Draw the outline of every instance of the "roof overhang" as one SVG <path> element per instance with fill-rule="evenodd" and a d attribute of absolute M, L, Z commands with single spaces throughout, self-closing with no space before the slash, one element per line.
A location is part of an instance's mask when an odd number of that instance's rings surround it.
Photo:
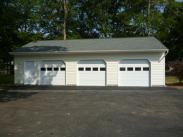
<path fill-rule="evenodd" d="M 128 53 L 143 52 L 148 52 L 146 53 L 153 52 L 164 52 L 168 53 L 168 49 L 153 49 L 149 50 L 132 50 L 134 51 L 130 50 L 107 50 L 97 51 L 99 50 L 93 51 L 95 50 L 89 51 L 59 51 L 43 52 L 10 52 L 10 55 L 45 55 L 52 54 L 56 55 L 63 54 L 83 54 L 88 53 L 86 54 L 90 53 L 94 54 L 95 53 L 126 53 L 124 52 Z"/>

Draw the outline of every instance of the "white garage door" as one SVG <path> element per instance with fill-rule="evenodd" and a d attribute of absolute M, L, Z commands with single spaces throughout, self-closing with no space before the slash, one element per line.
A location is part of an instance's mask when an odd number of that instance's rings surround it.
<path fill-rule="evenodd" d="M 106 66 L 104 61 L 79 61 L 78 64 L 78 74 L 77 72 L 78 76 L 77 77 L 79 87 L 80 86 L 105 86 L 106 76 Z"/>
<path fill-rule="evenodd" d="M 65 69 L 66 71 L 65 65 L 63 61 L 42 61 L 40 71 L 40 85 L 65 85 Z"/>
<path fill-rule="evenodd" d="M 37 84 L 37 80 L 38 76 L 36 74 L 36 66 L 34 61 L 25 61 L 24 64 L 24 84 L 27 85 L 33 85 Z"/>
<path fill-rule="evenodd" d="M 142 86 L 146 87 L 150 85 L 150 69 L 149 62 L 146 60 L 124 60 L 120 62 L 119 67 L 119 81 L 118 79 L 119 86 Z"/>

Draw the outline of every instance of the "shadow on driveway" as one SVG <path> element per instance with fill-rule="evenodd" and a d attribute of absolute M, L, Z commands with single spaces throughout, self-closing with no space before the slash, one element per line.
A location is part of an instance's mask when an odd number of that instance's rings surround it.
<path fill-rule="evenodd" d="M 36 92 L 32 93 L 33 92 L 26 92 L 28 93 L 24 92 L 9 92 L 5 90 L 1 91 L 0 92 L 0 102 L 4 102 L 13 101 L 24 98 L 27 98 L 35 94 L 38 94 Z"/>

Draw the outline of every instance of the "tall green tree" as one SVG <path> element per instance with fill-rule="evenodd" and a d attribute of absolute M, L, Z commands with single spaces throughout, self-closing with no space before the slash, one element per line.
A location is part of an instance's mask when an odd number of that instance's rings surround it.
<path fill-rule="evenodd" d="M 183 13 L 183 2 L 178 2 L 174 0 L 108 0 L 100 0 L 102 1 L 94 0 L 1 0 L 0 3 L 0 47 L 1 45 L 0 54 L 0 61 L 11 60 L 8 52 L 12 51 L 15 47 L 20 46 L 33 40 L 46 39 L 60 39 L 91 38 L 123 37 L 146 36 L 154 36 L 161 40 L 170 50 L 168 57 L 169 60 L 183 59 L 182 43 Z"/>
<path fill-rule="evenodd" d="M 46 39 L 64 39 L 64 41 L 67 37 L 67 34 L 69 34 L 69 24 L 71 20 L 71 17 L 73 21 L 72 11 L 73 7 L 71 7 L 73 2 L 71 1 L 73 0 L 39 0 L 39 7 L 40 7 L 38 11 L 39 19 L 39 27 L 41 28 L 41 32 L 46 36 Z M 69 35 L 68 36 L 69 38 Z"/>
<path fill-rule="evenodd" d="M 183 2 L 177 2 L 173 0 L 168 0 L 167 4 L 165 8 L 165 10 L 163 14 L 164 18 L 164 21 L 163 26 L 158 33 L 160 35 L 158 35 L 159 37 L 166 46 L 170 49 L 170 53 L 168 55 L 168 59 L 171 60 L 183 60 L 183 23 Z"/>
<path fill-rule="evenodd" d="M 17 31 L 17 25 L 21 15 L 19 11 L 11 2 L 12 1 L 6 0 L 1 0 L 0 3 L 0 27 L 1 25 L 0 30 L 0 62 L 6 62 L 11 60 L 11 59 L 8 53 L 10 51 L 12 51 L 18 42 Z"/>

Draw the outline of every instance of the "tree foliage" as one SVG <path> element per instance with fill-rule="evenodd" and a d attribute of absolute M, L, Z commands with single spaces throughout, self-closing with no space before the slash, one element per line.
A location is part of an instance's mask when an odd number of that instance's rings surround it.
<path fill-rule="evenodd" d="M 183 79 L 183 63 L 181 61 L 177 61 L 173 66 L 173 73 L 176 77 L 177 76 L 178 79 L 180 83 L 181 83 L 181 82 Z"/>
<path fill-rule="evenodd" d="M 165 44 L 170 50 L 168 57 L 169 60 L 183 59 L 183 39 L 182 41 L 183 33 L 183 2 L 177 2 L 174 0 L 106 0 L 97 1 L 99 0 L 0 0 L 0 47 L 0 60 L 4 62 L 11 59 L 8 53 L 15 48 L 28 42 L 43 39 L 64 39 L 64 35 L 67 35 L 67 39 L 84 38 L 97 38 L 120 37 L 150 36 L 155 36 Z M 64 2 L 67 9 L 64 8 Z"/>
<path fill-rule="evenodd" d="M 3 1 L 0 1 L 0 27 L 1 25 L 0 30 L 0 62 L 5 61 L 11 60 L 8 57 L 8 51 L 12 51 L 10 50 L 16 45 L 13 45 L 17 43 L 17 23 L 18 25 L 17 21 L 20 15 L 20 14 L 16 8 L 17 7 L 13 7 L 15 6 L 10 5 L 9 1 L 5 0 L 1 0 Z"/>

